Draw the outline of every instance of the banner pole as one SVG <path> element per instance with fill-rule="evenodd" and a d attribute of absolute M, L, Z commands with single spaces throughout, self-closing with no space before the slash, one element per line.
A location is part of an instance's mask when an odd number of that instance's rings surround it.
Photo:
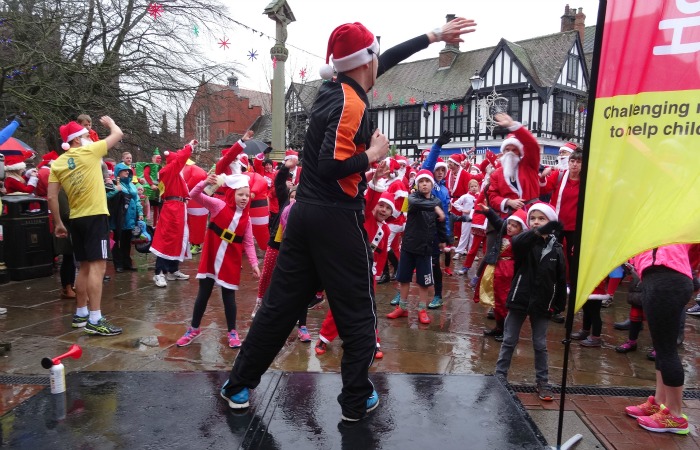
<path fill-rule="evenodd" d="M 579 194 L 576 225 L 577 232 L 574 237 L 574 252 L 569 264 L 570 271 L 569 278 L 571 283 L 568 301 L 565 325 L 564 352 L 564 359 L 561 386 L 556 449 L 563 450 L 576 443 L 579 439 L 570 439 L 562 448 L 562 439 L 569 357 L 577 292 L 577 283 L 579 268 L 579 259 L 583 220 L 583 212 L 585 201 L 586 183 L 590 150 L 590 140 L 592 133 L 593 119 L 598 80 L 601 55 L 602 41 L 604 30 L 607 5 L 607 0 L 599 0 L 598 11 L 590 80 L 588 92 L 587 116 Z"/>

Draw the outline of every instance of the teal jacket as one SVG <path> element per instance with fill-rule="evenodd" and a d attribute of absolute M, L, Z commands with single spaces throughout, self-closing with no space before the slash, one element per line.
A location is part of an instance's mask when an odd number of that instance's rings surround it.
<path fill-rule="evenodd" d="M 136 186 L 131 181 L 133 177 L 133 170 L 123 163 L 120 163 L 115 166 L 114 172 L 117 176 L 121 170 L 129 170 L 129 175 L 127 181 L 115 180 L 115 189 L 117 184 L 121 185 L 121 190 L 114 189 L 107 192 L 107 196 L 108 202 L 121 193 L 124 198 L 121 214 L 117 214 L 110 213 L 110 230 L 117 230 L 117 221 L 121 215 L 121 230 L 130 230 L 134 228 L 139 217 L 143 215 L 143 211 Z"/>

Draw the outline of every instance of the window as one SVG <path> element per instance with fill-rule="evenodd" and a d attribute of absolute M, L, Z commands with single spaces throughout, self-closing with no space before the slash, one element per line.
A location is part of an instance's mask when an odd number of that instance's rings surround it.
<path fill-rule="evenodd" d="M 553 117 L 552 132 L 563 138 L 568 138 L 573 137 L 575 126 L 576 99 L 572 94 L 562 93 L 558 93 L 554 99 L 554 112 Z"/>
<path fill-rule="evenodd" d="M 577 83 L 578 81 L 579 60 L 577 56 L 573 54 L 569 54 L 568 58 L 567 71 L 567 83 Z"/>
<path fill-rule="evenodd" d="M 198 149 L 201 151 L 205 151 L 209 150 L 210 139 L 209 116 L 209 112 L 205 109 L 201 109 L 203 110 L 198 111 L 195 118 L 195 138 L 198 142 Z"/>
<path fill-rule="evenodd" d="M 397 109 L 395 118 L 396 122 L 396 128 L 395 139 L 412 139 L 419 138 L 420 130 L 420 125 L 421 109 L 419 105 L 415 107 L 410 107 Z"/>
<path fill-rule="evenodd" d="M 507 91 L 501 94 L 507 101 L 507 114 L 511 116 L 514 121 L 521 121 L 521 99 L 519 94 L 515 91 Z"/>
<path fill-rule="evenodd" d="M 462 106 L 452 109 L 449 103 L 446 113 L 443 109 L 442 116 L 442 130 L 449 130 L 456 136 L 467 136 L 471 135 L 470 130 L 470 126 L 468 113 L 468 109 Z M 460 107 L 462 111 L 460 113 Z"/>
<path fill-rule="evenodd" d="M 368 110 L 368 118 L 371 130 L 373 131 L 378 128 L 379 128 L 378 114 L 378 110 Z"/>

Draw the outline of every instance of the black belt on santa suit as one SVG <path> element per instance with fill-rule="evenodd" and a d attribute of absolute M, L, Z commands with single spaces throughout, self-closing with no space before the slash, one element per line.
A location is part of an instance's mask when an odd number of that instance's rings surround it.
<path fill-rule="evenodd" d="M 243 240 L 243 236 L 237 236 L 235 233 L 228 229 L 224 229 L 217 225 L 213 222 L 209 222 L 208 228 L 213 231 L 223 240 L 229 243 L 242 243 Z"/>
<path fill-rule="evenodd" d="M 181 202 L 186 203 L 187 199 L 188 198 L 177 196 L 168 196 L 163 198 L 163 201 L 177 201 Z"/>
<path fill-rule="evenodd" d="M 260 200 L 254 200 L 250 202 L 250 207 L 253 208 L 265 207 L 268 206 L 268 202 L 267 199 L 262 199 Z"/>

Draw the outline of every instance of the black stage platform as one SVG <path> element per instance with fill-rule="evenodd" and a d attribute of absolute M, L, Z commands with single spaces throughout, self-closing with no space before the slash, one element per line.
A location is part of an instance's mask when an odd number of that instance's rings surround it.
<path fill-rule="evenodd" d="M 251 408 L 243 413 L 233 413 L 219 396 L 219 389 L 229 374 L 221 372 L 176 373 L 166 372 L 87 372 L 68 374 L 66 394 L 52 395 L 47 388 L 0 418 L 2 433 L 1 445 L 19 449 L 200 449 L 217 448 L 272 449 L 407 449 L 430 450 L 465 449 L 542 449 L 546 443 L 513 394 L 494 377 L 391 374 L 373 374 L 372 379 L 380 396 L 380 405 L 366 420 L 347 425 L 340 420 L 340 408 L 336 400 L 341 384 L 340 374 L 268 372 L 251 397 Z"/>

